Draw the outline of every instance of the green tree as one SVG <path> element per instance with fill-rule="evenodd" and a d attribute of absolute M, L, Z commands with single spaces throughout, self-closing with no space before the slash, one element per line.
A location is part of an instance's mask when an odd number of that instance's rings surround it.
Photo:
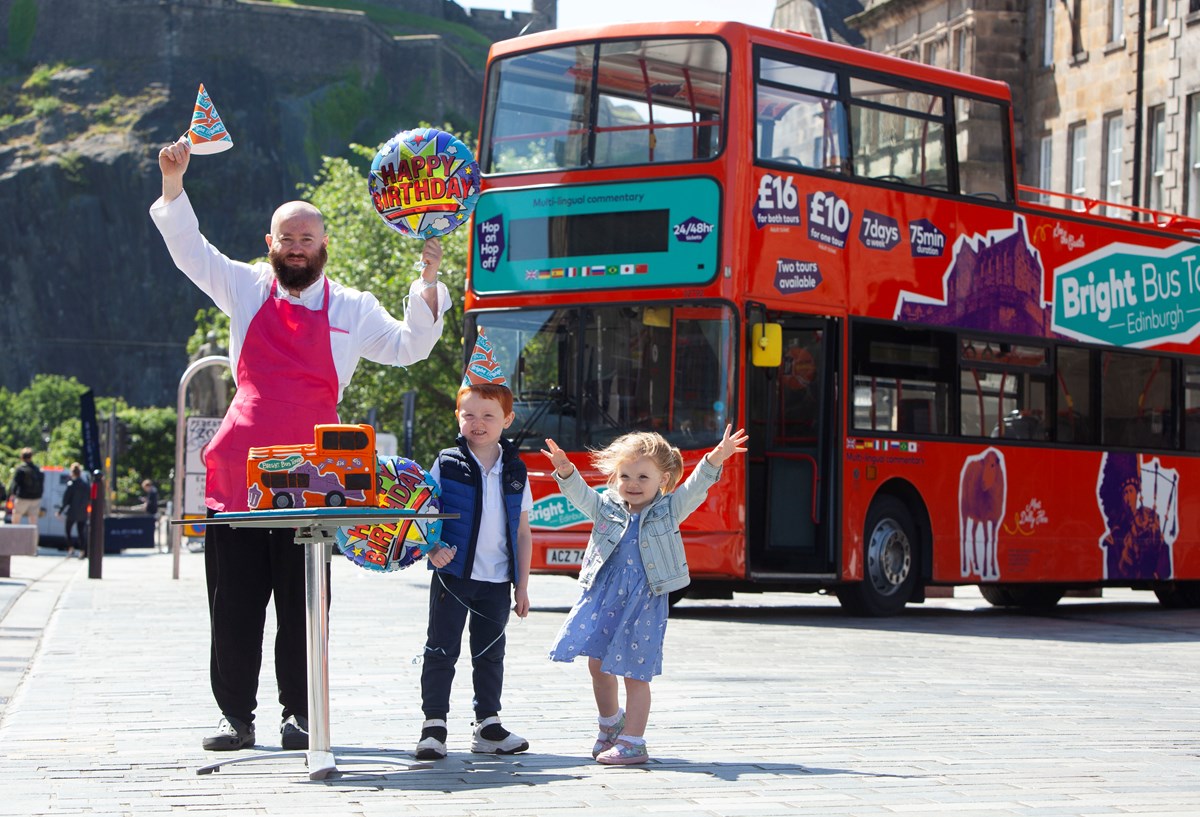
<path fill-rule="evenodd" d="M 46 464 L 59 464 L 46 460 L 47 447 L 45 438 L 66 421 L 79 416 L 79 398 L 88 389 L 74 378 L 55 375 L 36 375 L 27 389 L 14 393 L 0 389 L 0 441 L 14 449 L 29 447 L 38 453 L 35 461 Z"/>
<path fill-rule="evenodd" d="M 75 462 L 85 462 L 80 415 L 80 398 L 89 388 L 74 378 L 55 375 L 37 375 L 26 389 L 15 393 L 0 388 L 0 474 L 7 483 L 22 447 L 29 447 L 35 450 L 34 461 L 40 465 L 66 467 Z M 171 492 L 170 475 L 173 468 L 176 413 L 173 408 L 136 408 L 128 406 L 122 398 L 104 398 L 96 399 L 98 419 L 102 436 L 106 435 L 113 412 L 126 442 L 125 450 L 116 453 L 116 484 L 109 486 L 119 504 L 129 504 L 141 496 L 141 480 L 148 477 L 159 484 L 164 500 Z M 102 456 L 108 456 L 107 444 L 101 447 Z"/>

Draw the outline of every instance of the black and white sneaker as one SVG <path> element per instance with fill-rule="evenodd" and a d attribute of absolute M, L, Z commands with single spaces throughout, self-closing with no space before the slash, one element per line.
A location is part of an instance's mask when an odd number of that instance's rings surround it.
<path fill-rule="evenodd" d="M 203 748 L 208 751 L 233 751 L 255 746 L 255 731 L 253 725 L 249 725 L 235 718 L 223 717 L 219 724 L 217 733 L 204 738 L 202 744 Z"/>
<path fill-rule="evenodd" d="M 445 721 L 441 719 L 429 719 L 423 722 L 421 735 L 414 754 L 418 760 L 437 760 L 444 759 L 447 753 L 446 746 L 447 730 Z"/>
<path fill-rule="evenodd" d="M 526 751 L 529 747 L 528 741 L 506 730 L 501 724 L 498 716 L 492 716 L 474 724 L 472 744 L 472 752 L 494 754 L 513 754 Z"/>
<path fill-rule="evenodd" d="M 291 715 L 281 723 L 280 731 L 281 735 L 281 747 L 285 750 L 307 750 L 309 746 L 308 721 L 305 716 Z"/>

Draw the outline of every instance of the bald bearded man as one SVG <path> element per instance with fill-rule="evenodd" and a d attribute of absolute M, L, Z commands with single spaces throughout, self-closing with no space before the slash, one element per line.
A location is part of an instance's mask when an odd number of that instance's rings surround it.
<path fill-rule="evenodd" d="M 206 503 L 210 513 L 248 511 L 246 477 L 248 447 L 310 442 L 315 424 L 339 422 L 336 407 L 361 357 L 386 365 L 405 366 L 427 358 L 441 334 L 450 299 L 445 286 L 436 281 L 442 248 L 435 238 L 422 247 L 423 272 L 411 285 L 399 321 L 371 294 L 340 285 L 323 275 L 329 241 L 321 212 L 307 201 L 286 202 L 274 212 L 266 239 L 269 262 L 250 264 L 230 260 L 204 239 L 182 183 L 190 161 L 190 144 L 181 140 L 161 149 L 162 194 L 149 211 L 175 263 L 231 319 L 229 350 L 237 391 L 218 431 L 206 449 Z M 209 526 L 205 535 L 205 562 L 211 625 L 210 682 L 221 717 L 217 732 L 203 739 L 205 750 L 230 751 L 255 745 L 255 716 L 266 608 L 273 595 L 278 627 L 275 645 L 276 677 L 281 707 L 281 746 L 289 750 L 308 749 L 307 637 L 303 549 L 293 543 L 293 530 Z"/>

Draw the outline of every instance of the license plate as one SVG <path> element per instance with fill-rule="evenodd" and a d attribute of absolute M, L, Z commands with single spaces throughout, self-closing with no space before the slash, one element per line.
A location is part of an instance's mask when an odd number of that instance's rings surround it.
<path fill-rule="evenodd" d="M 581 565 L 584 549 L 564 548 L 560 549 L 547 549 L 546 554 L 546 563 L 549 565 L 556 565 L 577 566 Z"/>

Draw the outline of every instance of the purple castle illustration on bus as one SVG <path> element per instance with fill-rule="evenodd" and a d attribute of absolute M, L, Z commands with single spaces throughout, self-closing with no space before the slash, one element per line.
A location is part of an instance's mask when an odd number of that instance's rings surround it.
<path fill-rule="evenodd" d="M 952 258 L 943 277 L 943 293 L 941 298 L 933 298 L 905 291 L 898 297 L 895 309 L 895 319 L 925 324 L 1046 337 L 1052 337 L 1052 315 L 1042 298 L 1044 270 L 1038 253 L 1029 242 L 1025 220 L 1017 217 L 1012 229 L 991 231 L 984 235 L 960 236 L 955 243 Z"/>

